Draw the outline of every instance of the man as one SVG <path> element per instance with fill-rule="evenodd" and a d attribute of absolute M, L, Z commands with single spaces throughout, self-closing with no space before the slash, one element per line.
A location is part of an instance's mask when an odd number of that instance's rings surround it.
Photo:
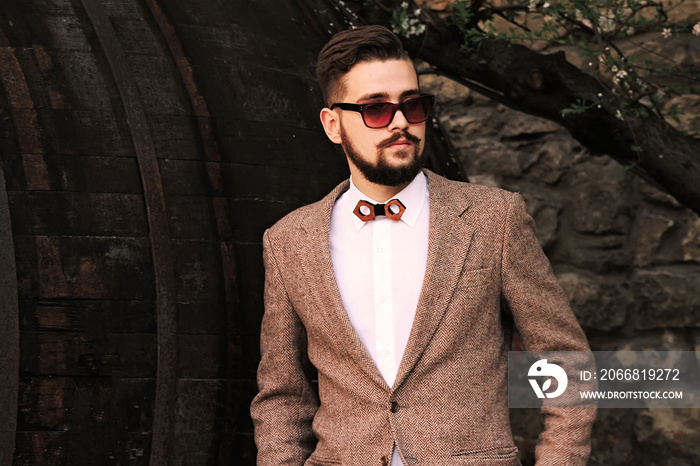
<path fill-rule="evenodd" d="M 416 73 L 396 36 L 383 27 L 371 26 L 337 33 L 320 53 L 317 71 L 327 105 L 321 112 L 321 122 L 330 141 L 343 146 L 352 176 L 319 202 L 297 209 L 264 233 L 263 244 L 266 270 L 265 307 L 261 336 L 262 359 L 258 371 L 259 393 L 252 404 L 259 465 L 520 465 L 510 429 L 507 402 L 507 358 L 515 325 L 528 351 L 588 350 L 587 342 L 535 237 L 534 226 L 519 195 L 497 189 L 449 181 L 423 169 L 425 126 L 434 99 L 421 93 Z M 587 462 L 594 409 L 543 410 L 544 426 L 536 451 L 537 465 L 582 465 Z M 318 370 L 318 398 L 309 378 L 311 364 Z"/>

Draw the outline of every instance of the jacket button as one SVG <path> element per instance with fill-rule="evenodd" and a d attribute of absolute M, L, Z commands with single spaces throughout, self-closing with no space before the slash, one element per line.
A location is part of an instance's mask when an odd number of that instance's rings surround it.
<path fill-rule="evenodd" d="M 390 410 L 392 413 L 396 413 L 398 411 L 399 407 L 398 403 L 396 401 L 392 401 L 391 404 Z"/>
<path fill-rule="evenodd" d="M 389 464 L 386 456 L 383 456 L 381 459 L 381 465 L 384 466 L 388 466 L 388 464 Z"/>

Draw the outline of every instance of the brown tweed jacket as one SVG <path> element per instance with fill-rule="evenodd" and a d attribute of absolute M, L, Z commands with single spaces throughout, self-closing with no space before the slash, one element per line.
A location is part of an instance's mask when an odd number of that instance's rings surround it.
<path fill-rule="evenodd" d="M 430 221 L 427 269 L 410 337 L 393 387 L 388 387 L 354 330 L 346 314 L 334 276 L 330 253 L 329 230 L 331 210 L 337 197 L 349 187 L 344 182 L 322 200 L 294 211 L 265 232 L 263 243 L 266 272 L 265 307 L 261 336 L 262 359 L 258 371 L 259 392 L 251 406 L 259 465 L 387 465 L 395 443 L 406 465 L 520 465 L 513 442 L 507 405 L 507 358 L 514 325 L 522 336 L 525 350 L 588 350 L 588 344 L 536 239 L 533 223 L 519 195 L 493 188 L 449 181 L 426 170 L 429 179 Z M 590 433 L 595 409 L 542 409 L 544 428 L 536 447 L 537 466 L 585 465 L 589 454 Z M 318 398 L 308 376 L 311 363 L 318 371 Z"/>

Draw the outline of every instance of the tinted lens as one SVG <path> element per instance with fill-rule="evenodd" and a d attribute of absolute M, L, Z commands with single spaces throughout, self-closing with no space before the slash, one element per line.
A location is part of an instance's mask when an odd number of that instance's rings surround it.
<path fill-rule="evenodd" d="M 394 104 L 390 103 L 377 103 L 373 104 L 369 104 L 363 105 L 363 109 L 362 113 L 365 124 L 371 128 L 379 128 L 387 126 L 391 121 L 393 114 L 393 110 Z"/>
<path fill-rule="evenodd" d="M 434 99 L 432 95 L 425 95 L 420 97 L 407 100 L 403 103 L 403 112 L 405 117 L 408 122 L 413 124 L 420 123 L 426 120 L 430 114 Z"/>

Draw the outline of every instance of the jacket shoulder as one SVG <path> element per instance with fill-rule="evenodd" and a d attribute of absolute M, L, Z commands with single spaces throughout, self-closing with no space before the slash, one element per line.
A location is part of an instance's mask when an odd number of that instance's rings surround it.
<path fill-rule="evenodd" d="M 316 202 L 299 207 L 288 213 L 270 227 L 270 230 L 275 233 L 279 233 L 291 229 L 299 228 L 306 223 L 305 220 L 314 215 L 318 215 L 322 201 L 316 201 Z"/>
<path fill-rule="evenodd" d="M 276 238 L 284 238 L 288 239 L 300 230 L 308 230 L 315 231 L 323 228 L 329 221 L 331 212 L 336 199 L 348 188 L 349 184 L 347 180 L 341 183 L 323 198 L 315 202 L 300 207 L 288 213 L 269 228 L 266 233 Z"/>

